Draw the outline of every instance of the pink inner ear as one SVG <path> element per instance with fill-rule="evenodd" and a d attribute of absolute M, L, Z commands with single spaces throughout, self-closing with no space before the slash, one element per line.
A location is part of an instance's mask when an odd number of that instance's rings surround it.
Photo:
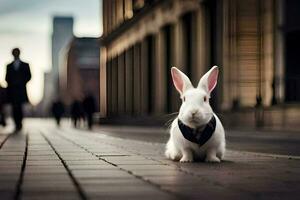
<path fill-rule="evenodd" d="M 176 69 L 172 68 L 171 71 L 171 73 L 174 85 L 179 92 L 182 93 L 183 89 L 183 81 L 180 74 Z"/>
<path fill-rule="evenodd" d="M 216 70 L 213 70 L 210 74 L 208 78 L 208 89 L 210 93 L 215 87 L 217 83 L 218 75 L 218 69 L 214 69 Z"/>

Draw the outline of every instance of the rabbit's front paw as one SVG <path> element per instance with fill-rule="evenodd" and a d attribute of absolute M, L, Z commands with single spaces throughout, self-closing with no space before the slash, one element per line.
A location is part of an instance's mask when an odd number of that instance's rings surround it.
<path fill-rule="evenodd" d="M 169 159 L 174 161 L 178 161 L 180 156 L 178 153 L 179 152 L 170 151 L 172 150 L 168 150 L 165 152 L 165 156 Z"/>
<path fill-rule="evenodd" d="M 181 163 L 192 162 L 193 162 L 193 158 L 184 157 L 183 156 L 180 160 Z"/>
<path fill-rule="evenodd" d="M 192 152 L 190 150 L 186 149 L 183 153 L 183 155 L 181 159 L 180 158 L 180 162 L 193 162 L 194 161 Z"/>
<path fill-rule="evenodd" d="M 219 163 L 220 161 L 220 159 L 215 156 L 208 156 L 210 157 L 206 157 L 205 162 L 215 163 Z"/>

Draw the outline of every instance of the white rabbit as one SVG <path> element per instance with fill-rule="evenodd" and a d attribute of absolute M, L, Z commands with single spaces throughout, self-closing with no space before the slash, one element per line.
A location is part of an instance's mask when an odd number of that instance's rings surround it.
<path fill-rule="evenodd" d="M 170 131 L 170 138 L 166 145 L 166 149 L 165 153 L 166 157 L 172 160 L 183 162 L 192 162 L 196 159 L 203 159 L 207 162 L 220 162 L 223 158 L 225 151 L 225 136 L 224 129 L 220 121 L 212 109 L 209 103 L 210 94 L 217 84 L 218 73 L 219 71 L 217 66 L 213 66 L 200 80 L 197 87 L 195 89 L 186 75 L 175 67 L 172 67 L 171 71 L 173 82 L 182 99 L 182 103 L 178 116 L 172 123 Z"/>

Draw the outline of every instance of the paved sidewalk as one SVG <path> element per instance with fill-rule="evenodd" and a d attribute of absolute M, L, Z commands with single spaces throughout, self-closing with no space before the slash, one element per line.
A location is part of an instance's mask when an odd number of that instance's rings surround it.
<path fill-rule="evenodd" d="M 146 142 L 119 138 L 65 127 L 61 129 L 57 129 L 52 125 L 41 120 L 31 120 L 26 125 L 25 131 L 21 134 L 14 135 L 0 134 L 0 199 L 41 199 L 45 200 L 52 199 L 174 199 L 299 199 L 300 191 L 300 159 L 255 153 L 248 153 L 228 150 L 224 161 L 220 164 L 196 163 L 187 163 L 183 164 L 166 160 L 163 155 L 164 145 L 160 143 Z"/>
<path fill-rule="evenodd" d="M 300 156 L 300 131 L 297 132 L 293 131 L 288 132 L 263 130 L 240 130 L 242 129 L 234 130 L 225 128 L 226 143 L 228 148 L 235 150 L 242 151 L 246 151 L 264 153 L 285 155 Z M 94 131 L 102 133 L 110 136 L 143 141 L 147 141 L 161 143 L 166 143 L 169 137 L 169 132 L 168 134 L 167 128 L 159 127 L 147 127 L 125 126 L 99 125 L 94 127 Z"/>

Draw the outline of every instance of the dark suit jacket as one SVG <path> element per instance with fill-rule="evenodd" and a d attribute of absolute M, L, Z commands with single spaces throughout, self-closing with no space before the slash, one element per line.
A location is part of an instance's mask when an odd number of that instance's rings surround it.
<path fill-rule="evenodd" d="M 23 103 L 28 102 L 28 98 L 27 94 L 26 87 L 27 82 L 31 79 L 31 74 L 29 64 L 21 61 L 19 67 L 16 71 L 13 62 L 8 65 L 7 66 L 6 79 L 5 79 L 7 83 L 7 89 L 8 101 L 13 104 L 19 104 Z"/>

